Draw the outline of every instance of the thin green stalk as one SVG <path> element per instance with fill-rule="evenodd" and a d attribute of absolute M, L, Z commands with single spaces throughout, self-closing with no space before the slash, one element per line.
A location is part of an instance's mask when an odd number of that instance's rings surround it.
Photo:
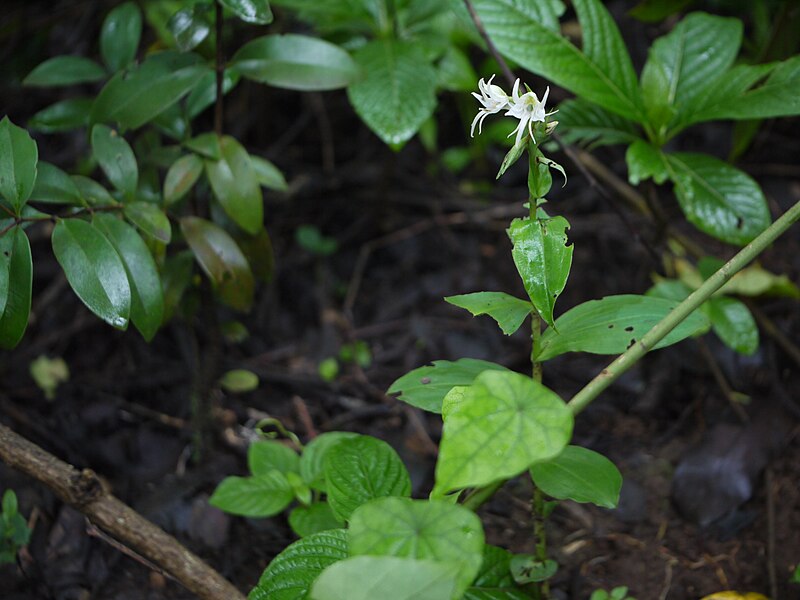
<path fill-rule="evenodd" d="M 462 505 L 470 510 L 475 511 L 494 495 L 497 491 L 505 482 L 505 480 L 500 480 L 492 483 L 485 487 L 475 488 L 465 499 Z"/>
<path fill-rule="evenodd" d="M 658 323 L 637 343 L 616 359 L 581 390 L 567 404 L 575 415 L 580 412 L 621 375 L 630 368 L 660 341 L 708 299 L 738 272 L 753 260 L 792 225 L 800 219 L 800 202 L 798 202 L 738 253 Z"/>

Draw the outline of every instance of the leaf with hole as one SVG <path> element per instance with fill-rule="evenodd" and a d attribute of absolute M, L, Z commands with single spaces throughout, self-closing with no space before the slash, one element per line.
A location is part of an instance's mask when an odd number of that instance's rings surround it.
<path fill-rule="evenodd" d="M 0 180 L 0 198 L 4 198 L 13 208 L 17 216 L 33 190 L 37 174 L 38 150 L 36 143 L 30 136 L 27 131 L 13 124 L 6 115 L 0 122 Z"/>
<path fill-rule="evenodd" d="M 581 503 L 592 503 L 600 507 L 615 508 L 618 502 L 622 481 L 622 477 L 618 469 L 609 459 L 598 453 L 582 447 L 569 445 L 565 448 L 561 454 L 549 460 L 533 465 L 530 469 L 531 476 L 535 485 L 545 494 L 558 499 L 569 499 Z"/>
<path fill-rule="evenodd" d="M 29 319 L 32 293 L 33 265 L 29 240 L 21 227 L 17 226 L 0 235 L 0 349 L 13 349 L 23 337 Z"/>

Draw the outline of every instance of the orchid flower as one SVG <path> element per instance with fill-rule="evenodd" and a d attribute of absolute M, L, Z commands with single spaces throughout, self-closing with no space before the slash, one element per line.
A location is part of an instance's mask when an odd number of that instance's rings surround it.
<path fill-rule="evenodd" d="M 533 122 L 546 122 L 546 117 L 558 111 L 552 111 L 545 114 L 545 106 L 549 93 L 549 85 L 541 101 L 540 101 L 535 93 L 530 91 L 520 96 L 519 91 L 520 80 L 517 79 L 513 88 L 508 110 L 505 115 L 519 119 L 519 123 L 517 127 L 509 136 L 516 134 L 515 145 L 520 143 L 521 139 L 526 130 L 533 139 Z"/>
<path fill-rule="evenodd" d="M 482 105 L 471 125 L 470 135 L 474 138 L 474 130 L 477 124 L 479 130 L 479 134 L 481 133 L 483 120 L 491 114 L 495 114 L 509 106 L 509 97 L 499 86 L 491 84 L 495 75 L 492 76 L 487 83 L 482 78 L 478 84 L 480 95 L 473 92 L 472 94 Z"/>

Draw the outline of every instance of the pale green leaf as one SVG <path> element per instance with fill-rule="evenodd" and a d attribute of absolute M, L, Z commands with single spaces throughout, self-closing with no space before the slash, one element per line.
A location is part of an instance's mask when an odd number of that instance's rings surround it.
<path fill-rule="evenodd" d="M 324 465 L 325 456 L 333 446 L 342 440 L 359 437 L 356 433 L 336 431 L 321 434 L 313 439 L 304 447 L 300 462 L 299 471 L 304 481 L 315 490 L 326 493 Z"/>
<path fill-rule="evenodd" d="M 469 311 L 473 316 L 488 315 L 495 320 L 506 335 L 512 335 L 530 314 L 533 308 L 531 303 L 502 292 L 477 292 L 475 293 L 446 297 L 444 301 Z"/>
<path fill-rule="evenodd" d="M 268 517 L 279 513 L 289 505 L 294 497 L 292 489 L 283 473 L 276 470 L 248 478 L 236 477 L 226 477 L 217 487 L 209 500 L 210 504 L 226 512 L 240 516 L 255 517 Z"/>
<path fill-rule="evenodd" d="M 258 475 L 267 473 L 273 470 L 277 470 L 284 474 L 299 472 L 300 458 L 296 452 L 287 446 L 276 441 L 266 440 L 252 442 L 248 448 L 248 465 L 250 472 L 254 475 Z"/>
<path fill-rule="evenodd" d="M 229 393 L 243 393 L 253 391 L 258 388 L 259 382 L 258 376 L 253 372 L 243 369 L 234 369 L 223 374 L 219 381 L 222 388 Z"/>
<path fill-rule="evenodd" d="M 744 303 L 733 298 L 723 297 L 709 299 L 707 305 L 708 313 L 714 333 L 729 347 L 742 354 L 751 355 L 755 353 L 759 345 L 759 334 L 756 322 L 750 311 Z"/>

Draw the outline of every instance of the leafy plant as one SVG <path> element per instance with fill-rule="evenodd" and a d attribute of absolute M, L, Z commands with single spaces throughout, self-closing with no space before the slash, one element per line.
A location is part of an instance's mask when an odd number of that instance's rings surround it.
<path fill-rule="evenodd" d="M 633 596 L 629 596 L 627 586 L 619 586 L 614 588 L 609 592 L 602 589 L 595 590 L 591 595 L 590 600 L 636 600 Z"/>
<path fill-rule="evenodd" d="M 29 542 L 31 533 L 24 518 L 18 511 L 17 497 L 13 490 L 8 489 L 3 493 L 2 504 L 2 512 L 0 512 L 0 564 L 9 563 L 15 563 L 17 551 Z"/>

